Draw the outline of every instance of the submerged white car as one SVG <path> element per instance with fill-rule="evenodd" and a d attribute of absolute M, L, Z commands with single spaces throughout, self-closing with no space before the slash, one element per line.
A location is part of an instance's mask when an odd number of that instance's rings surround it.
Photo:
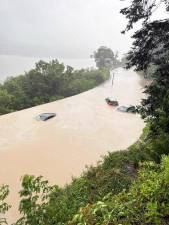
<path fill-rule="evenodd" d="M 38 118 L 40 120 L 45 121 L 52 118 L 56 116 L 56 113 L 43 113 L 39 115 Z"/>

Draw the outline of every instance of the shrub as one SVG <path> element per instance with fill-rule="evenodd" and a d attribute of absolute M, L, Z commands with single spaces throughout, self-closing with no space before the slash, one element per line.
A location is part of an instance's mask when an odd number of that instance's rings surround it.
<path fill-rule="evenodd" d="M 124 191 L 112 197 L 107 200 L 103 200 L 91 205 L 88 204 L 85 208 L 81 208 L 78 214 L 75 215 L 72 220 L 69 224 L 74 225 L 79 224 L 84 225 L 82 224 L 95 225 L 93 224 L 101 225 L 106 224 L 117 225 L 122 224 L 129 225 L 133 224 L 137 225 L 146 224 L 169 224 L 168 220 L 169 214 L 169 192 L 167 191 L 169 188 L 169 157 L 164 157 L 162 161 L 160 166 L 152 162 L 144 163 L 141 166 L 139 171 L 137 180 L 133 183 L 128 191 Z"/>

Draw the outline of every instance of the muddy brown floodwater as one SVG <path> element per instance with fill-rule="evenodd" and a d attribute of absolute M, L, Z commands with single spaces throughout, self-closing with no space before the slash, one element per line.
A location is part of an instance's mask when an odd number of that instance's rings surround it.
<path fill-rule="evenodd" d="M 120 68 L 115 71 L 115 76 L 113 90 L 111 79 L 98 87 L 78 95 L 61 100 L 5 115 L 0 117 L 0 184 L 4 183 L 9 185 L 11 191 L 8 200 L 14 207 L 8 212 L 8 217 L 9 221 L 13 221 L 17 218 L 18 196 L 18 192 L 20 188 L 20 179 L 22 175 L 27 174 L 42 175 L 52 183 L 63 185 L 71 181 L 71 176 L 79 176 L 84 169 L 86 165 L 95 164 L 100 158 L 100 156 L 105 154 L 109 151 L 124 149 L 136 141 L 139 137 L 142 131 L 144 124 L 138 115 L 118 112 L 115 108 L 108 106 L 105 101 L 105 97 L 112 96 L 118 99 L 120 105 L 138 104 L 143 96 L 142 92 L 142 88 L 140 84 L 140 76 L 132 71 L 126 71 Z M 57 113 L 56 117 L 45 122 L 34 119 L 39 113 L 52 112 Z"/>

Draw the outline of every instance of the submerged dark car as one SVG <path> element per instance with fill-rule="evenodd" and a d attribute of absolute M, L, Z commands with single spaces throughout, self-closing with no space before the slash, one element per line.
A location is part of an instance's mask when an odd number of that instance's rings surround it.
<path fill-rule="evenodd" d="M 110 97 L 106 98 L 105 100 L 107 103 L 108 104 L 112 106 L 118 106 L 119 105 L 117 100 L 116 100 L 112 98 L 108 98 Z"/>
<path fill-rule="evenodd" d="M 116 109 L 121 112 L 125 112 L 136 113 L 136 107 L 131 105 L 132 106 L 121 106 Z"/>
<path fill-rule="evenodd" d="M 56 116 L 56 113 L 43 113 L 39 115 L 39 119 L 43 121 L 45 121 L 52 118 Z"/>

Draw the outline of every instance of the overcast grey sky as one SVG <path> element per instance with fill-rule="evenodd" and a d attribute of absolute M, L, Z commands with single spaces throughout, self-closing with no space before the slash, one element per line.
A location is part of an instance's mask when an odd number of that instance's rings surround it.
<path fill-rule="evenodd" d="M 121 54 L 126 52 L 131 45 L 130 33 L 123 35 L 119 32 L 125 27 L 127 21 L 118 11 L 125 6 L 126 2 L 118 0 L 0 0 L 0 55 L 12 55 L 41 57 L 70 58 L 88 58 L 96 48 L 102 45 L 108 46 L 114 50 L 118 50 Z"/>
<path fill-rule="evenodd" d="M 0 27 L 1 31 L 0 40 L 0 53 L 5 55 L 10 54 L 28 56 L 46 57 L 77 58 L 84 58 L 89 57 L 93 50 L 102 45 L 108 46 L 115 50 L 124 51 L 128 49 L 131 42 L 128 37 L 120 34 L 120 32 L 124 27 L 127 21 L 119 13 L 120 8 L 122 8 L 124 3 L 119 0 L 0 0 Z"/>

